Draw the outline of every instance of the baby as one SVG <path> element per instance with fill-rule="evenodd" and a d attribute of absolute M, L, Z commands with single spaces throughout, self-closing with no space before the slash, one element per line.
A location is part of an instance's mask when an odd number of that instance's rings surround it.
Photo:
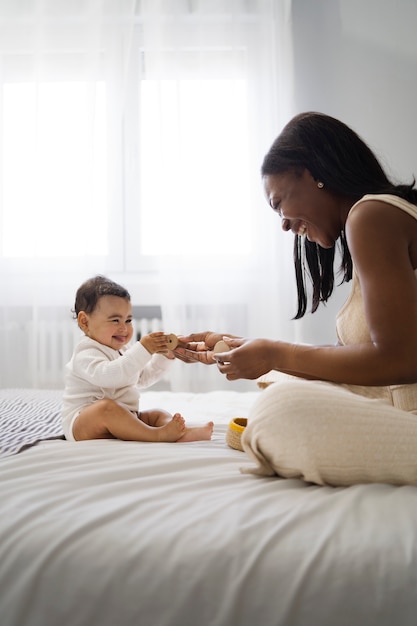
<path fill-rule="evenodd" d="M 62 413 L 61 418 L 66 439 L 72 441 L 109 438 L 147 442 L 183 442 L 212 439 L 213 421 L 199 427 L 187 427 L 184 419 L 178 412 L 173 415 L 162 409 L 139 410 L 139 388 L 147 387 L 159 380 L 175 357 L 170 347 L 169 337 L 162 332 L 153 332 L 127 348 L 133 334 L 131 301 L 128 290 L 103 276 L 97 276 L 84 282 L 77 291 L 74 308 L 74 314 L 84 335 L 78 343 L 66 368 Z"/>

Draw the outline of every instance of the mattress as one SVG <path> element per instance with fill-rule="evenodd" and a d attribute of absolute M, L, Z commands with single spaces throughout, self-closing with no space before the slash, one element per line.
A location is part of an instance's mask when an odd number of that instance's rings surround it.
<path fill-rule="evenodd" d="M 0 416 L 10 425 L 10 407 L 18 405 L 24 422 L 14 424 L 20 443 L 13 448 L 8 429 L 1 462 L 0 500 L 3 508 L 0 520 L 0 626 L 205 626 L 393 626 L 415 626 L 417 611 L 417 488 L 372 484 L 343 488 L 321 487 L 299 481 L 241 473 L 240 469 L 253 465 L 249 456 L 226 445 L 227 424 L 234 417 L 245 417 L 262 390 L 244 392 L 218 391 L 198 394 L 148 391 L 142 394 L 141 409 L 156 407 L 181 412 L 191 425 L 215 421 L 213 440 L 185 443 L 144 443 L 107 440 L 71 442 L 62 439 L 59 422 L 60 391 L 0 390 Z"/>

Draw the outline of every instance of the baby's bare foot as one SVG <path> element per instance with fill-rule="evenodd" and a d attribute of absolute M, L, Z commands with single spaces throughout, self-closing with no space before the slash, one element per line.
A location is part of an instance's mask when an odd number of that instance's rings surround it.
<path fill-rule="evenodd" d="M 172 418 L 172 420 L 163 426 L 159 428 L 159 441 L 164 442 L 174 442 L 178 440 L 184 433 L 186 429 L 185 422 L 184 418 L 177 412 Z"/>
<path fill-rule="evenodd" d="M 211 420 L 205 425 L 201 427 L 194 427 L 186 428 L 185 432 L 178 442 L 185 442 L 205 440 L 210 440 L 212 435 L 214 424 Z"/>

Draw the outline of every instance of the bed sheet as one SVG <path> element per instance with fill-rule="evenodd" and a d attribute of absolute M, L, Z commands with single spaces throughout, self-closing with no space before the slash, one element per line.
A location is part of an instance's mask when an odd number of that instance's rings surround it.
<path fill-rule="evenodd" d="M 254 626 L 370 626 L 415 625 L 417 610 L 417 488 L 377 484 L 340 488 L 311 486 L 300 481 L 240 474 L 240 468 L 253 464 L 244 453 L 229 448 L 224 440 L 229 419 L 246 415 L 261 391 L 241 393 L 224 391 L 195 394 L 148 391 L 142 395 L 142 409 L 157 406 L 182 413 L 191 424 L 215 420 L 213 440 L 179 444 L 108 441 L 67 442 L 59 439 L 43 442 L 1 460 L 0 575 L 0 613 L 2 626 L 133 626 Z"/>

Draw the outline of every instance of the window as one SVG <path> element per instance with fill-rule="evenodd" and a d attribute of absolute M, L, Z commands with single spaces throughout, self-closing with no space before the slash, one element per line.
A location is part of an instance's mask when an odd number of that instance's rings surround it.
<path fill-rule="evenodd" d="M 16 20 L 0 53 L 3 70 L 0 79 L 0 270 L 17 264 L 25 269 L 38 260 L 45 264 L 52 258 L 56 269 L 89 259 L 101 264 L 105 271 L 134 272 L 153 269 L 157 255 L 213 257 L 250 254 L 256 234 L 253 224 L 253 182 L 259 162 L 254 155 L 253 101 L 257 94 L 256 69 L 262 66 L 259 23 L 254 15 L 232 18 L 227 12 L 220 14 L 169 16 L 166 30 L 175 41 L 153 40 L 147 49 L 146 24 L 136 13 L 124 21 L 108 14 L 101 22 L 55 14 L 45 16 L 41 31 L 34 16 L 33 23 Z M 48 34 L 48 43 L 25 36 L 25 28 Z"/>
<path fill-rule="evenodd" d="M 239 238 L 229 238 L 227 249 L 230 254 L 249 249 L 251 238 L 249 200 L 247 86 L 244 80 L 211 79 L 203 80 L 142 80 L 139 84 L 139 130 L 138 134 L 140 195 L 140 249 L 142 255 L 175 254 L 210 254 L 217 239 L 232 231 L 239 221 Z M 105 82 L 74 82 L 11 83 L 3 85 L 3 142 L 2 151 L 3 173 L 2 197 L 3 217 L 1 248 L 4 258 L 50 258 L 109 255 L 109 218 L 106 98 Z M 179 224 L 195 236 L 187 236 L 187 246 L 182 246 L 175 235 Z M 129 215 L 124 212 L 125 227 L 129 230 Z"/>
<path fill-rule="evenodd" d="M 221 247 L 230 255 L 249 250 L 251 241 L 248 148 L 247 86 L 244 80 L 209 79 L 205 80 L 144 80 L 141 85 L 140 149 L 141 247 L 144 255 L 175 254 L 218 254 Z M 178 225 L 183 225 L 184 241 L 171 234 L 178 232 Z M 239 223 L 239 237 L 226 235 L 236 230 Z"/>
<path fill-rule="evenodd" d="M 3 218 L 1 241 L 2 256 L 6 258 L 77 257 L 84 255 L 103 256 L 108 255 L 108 205 L 106 189 L 107 174 L 105 85 L 101 83 L 91 84 L 74 82 L 6 83 L 3 87 L 3 138 L 2 153 L 3 173 L 2 196 Z M 90 113 L 85 103 L 90 97 L 95 110 Z M 94 88 L 94 98 L 87 92 Z"/>

